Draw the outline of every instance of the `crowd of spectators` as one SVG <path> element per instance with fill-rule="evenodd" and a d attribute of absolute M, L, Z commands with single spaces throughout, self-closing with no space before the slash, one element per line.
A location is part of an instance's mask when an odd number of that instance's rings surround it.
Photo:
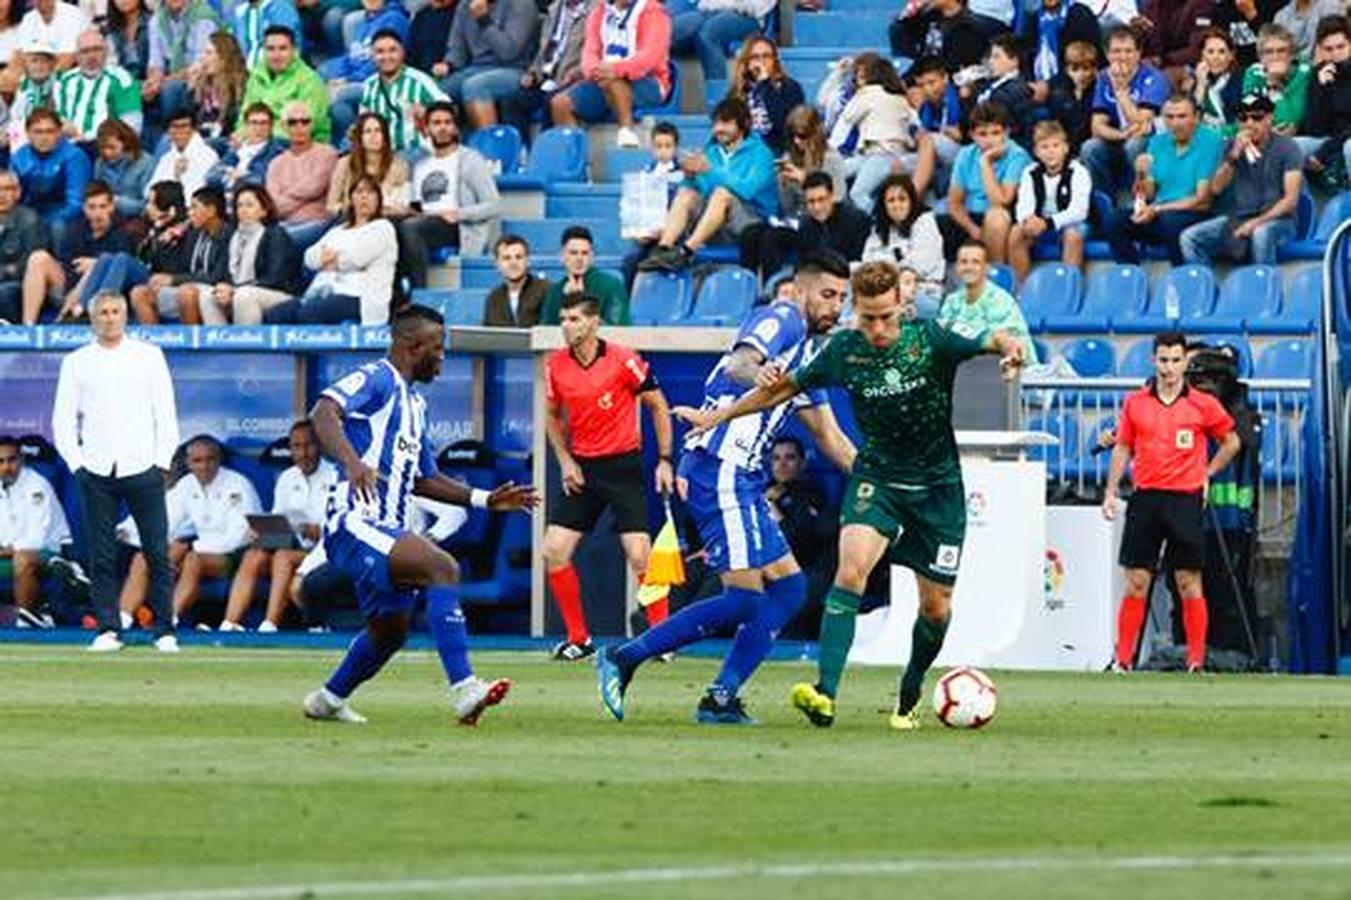
<path fill-rule="evenodd" d="M 1345 187 L 1351 145 L 1351 32 L 1341 2 L 1246 0 L 1040 0 L 1015 17 L 1015 0 L 910 0 L 890 23 L 890 54 L 864 51 L 835 63 L 817 96 L 808 97 L 773 39 L 777 5 L 765 0 L 388 0 L 106 0 L 34 0 L 0 15 L 0 96 L 7 102 L 0 176 L 0 319 L 18 323 L 79 320 L 98 290 L 123 291 L 142 323 L 384 322 L 445 253 L 495 254 L 504 273 L 486 319 L 517 324 L 552 320 L 563 292 L 599 290 L 607 322 L 626 322 L 633 271 L 686 269 L 707 245 L 736 244 L 743 264 L 767 281 L 805 246 L 830 246 L 855 261 L 885 257 L 915 272 L 920 310 L 937 310 L 962 245 L 979 242 L 989 263 L 1008 263 L 1019 278 L 1047 255 L 1082 267 L 1089 233 L 1103 232 L 1121 262 L 1160 251 L 1176 262 L 1274 261 L 1279 244 L 1292 235 L 1301 191 Z M 501 209 L 493 162 L 463 142 L 471 131 L 501 122 L 514 125 L 528 145 L 536 128 L 608 121 L 621 148 L 648 146 L 671 191 L 665 221 L 640 241 L 619 284 L 594 266 L 591 236 L 563 240 L 564 279 L 550 286 L 526 269 L 532 248 L 513 236 L 498 240 Z M 726 96 L 713 106 L 708 143 L 684 149 L 669 122 L 643 135 L 635 111 L 661 105 L 672 95 L 673 56 L 694 57 L 706 80 L 726 80 Z"/>

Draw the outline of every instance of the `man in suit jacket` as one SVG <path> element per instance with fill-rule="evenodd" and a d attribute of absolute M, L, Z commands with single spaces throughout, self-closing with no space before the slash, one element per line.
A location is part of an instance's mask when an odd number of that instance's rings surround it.
<path fill-rule="evenodd" d="M 538 323 L 542 304 L 551 284 L 549 280 L 532 274 L 529 270 L 529 248 L 527 242 L 518 235 L 509 234 L 502 237 L 495 244 L 496 265 L 503 281 L 488 294 L 485 306 L 483 325 L 501 327 L 532 327 Z"/>

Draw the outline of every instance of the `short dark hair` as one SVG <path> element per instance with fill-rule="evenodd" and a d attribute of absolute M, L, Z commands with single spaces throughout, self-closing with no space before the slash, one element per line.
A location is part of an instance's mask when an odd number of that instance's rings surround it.
<path fill-rule="evenodd" d="M 391 39 L 403 46 L 403 39 L 397 31 L 391 28 L 386 27 L 382 27 L 373 34 L 371 38 L 371 44 L 382 39 Z"/>
<path fill-rule="evenodd" d="M 267 37 L 276 36 L 285 36 L 294 47 L 296 41 L 296 37 L 295 33 L 290 27 L 280 24 L 273 24 L 265 28 L 263 33 L 264 41 Z"/>
<path fill-rule="evenodd" d="M 792 445 L 800 457 L 805 458 L 806 455 L 804 446 L 801 440 L 797 436 L 785 434 L 779 436 L 774 439 L 771 445 L 771 450 L 782 444 L 787 444 Z"/>
<path fill-rule="evenodd" d="M 1177 330 L 1166 330 L 1158 333 L 1154 336 L 1152 344 L 1153 349 L 1156 353 L 1161 347 L 1181 347 L 1185 350 L 1188 346 L 1188 342 L 1185 334 Z"/>
<path fill-rule="evenodd" d="M 594 295 L 582 292 L 564 293 L 561 303 L 561 309 L 566 310 L 580 307 L 583 314 L 590 316 L 599 316 L 601 307 L 599 299 Z"/>
<path fill-rule="evenodd" d="M 494 244 L 494 256 L 505 247 L 518 245 L 523 247 L 528 254 L 530 248 L 525 238 L 515 233 L 507 233 L 498 238 Z"/>
<path fill-rule="evenodd" d="M 750 108 L 744 100 L 736 97 L 724 97 L 714 108 L 710 114 L 710 121 L 715 122 L 735 122 L 743 134 L 749 134 L 752 129 L 752 121 Z"/>
<path fill-rule="evenodd" d="M 961 242 L 957 250 L 958 255 L 963 249 L 979 249 L 988 261 L 989 253 L 987 246 L 981 241 L 969 238 Z"/>
<path fill-rule="evenodd" d="M 575 239 L 585 240 L 586 242 L 594 247 L 594 239 L 592 233 L 586 226 L 576 225 L 572 225 L 564 229 L 560 238 L 560 248 L 565 247 L 571 241 Z"/>
<path fill-rule="evenodd" d="M 107 196 L 110 200 L 114 199 L 115 195 L 111 187 L 106 181 L 99 179 L 93 179 L 86 184 L 82 194 L 84 200 L 99 196 Z"/>
<path fill-rule="evenodd" d="M 257 114 L 262 114 L 266 116 L 270 122 L 275 122 L 276 116 L 271 107 L 260 101 L 255 101 L 244 110 L 242 116 L 242 121 L 247 122 L 248 118 Z"/>
<path fill-rule="evenodd" d="M 977 104 L 971 112 L 968 128 L 972 131 L 982 126 L 997 125 L 1007 130 L 1010 124 L 1010 118 L 1007 107 L 1002 103 L 990 101 Z"/>
<path fill-rule="evenodd" d="M 921 76 L 934 73 L 942 74 L 945 78 L 949 75 L 945 62 L 939 56 L 929 55 L 919 58 L 907 72 L 907 78 L 914 82 Z"/>
<path fill-rule="evenodd" d="M 235 219 L 238 220 L 238 203 L 241 196 L 247 193 L 253 195 L 264 211 L 263 225 L 276 223 L 278 217 L 275 202 L 264 185 L 254 182 L 248 182 L 237 186 L 233 196 L 233 203 L 235 211 Z"/>
<path fill-rule="evenodd" d="M 1109 30 L 1105 37 L 1104 46 L 1109 47 L 1114 43 L 1122 41 L 1129 41 L 1136 49 L 1140 49 L 1140 37 L 1130 26 L 1120 25 Z"/>
<path fill-rule="evenodd" d="M 826 274 L 847 280 L 850 275 L 850 268 L 849 263 L 842 254 L 828 247 L 819 247 L 808 251 L 800 256 L 795 271 L 795 275 Z"/>
<path fill-rule="evenodd" d="M 192 200 L 206 206 L 214 207 L 218 216 L 224 221 L 227 217 L 225 193 L 217 187 L 204 186 L 195 191 L 192 195 Z"/>
<path fill-rule="evenodd" d="M 1180 103 L 1189 105 L 1195 112 L 1198 107 L 1195 99 L 1192 94 L 1179 91 L 1169 95 L 1164 104 L 1165 106 Z"/>
<path fill-rule="evenodd" d="M 17 450 L 21 447 L 19 439 L 16 436 L 4 434 L 0 434 L 0 447 L 11 446 Z"/>
<path fill-rule="evenodd" d="M 158 208 L 165 210 L 176 209 L 181 216 L 186 210 L 186 200 L 181 182 L 176 181 L 164 180 L 152 184 L 150 190 L 150 198 Z"/>
<path fill-rule="evenodd" d="M 808 174 L 803 181 L 802 188 L 804 194 L 808 191 L 815 188 L 824 188 L 831 192 L 832 196 L 834 195 L 834 183 L 832 177 L 827 173 L 819 169 Z"/>
<path fill-rule="evenodd" d="M 288 430 L 288 436 L 300 430 L 307 430 L 314 434 L 314 426 L 311 419 L 305 418 L 294 422 Z"/>
<path fill-rule="evenodd" d="M 38 121 L 46 120 L 55 124 L 58 129 L 62 126 L 62 121 L 60 117 L 52 108 L 45 106 L 40 106 L 28 114 L 25 123 L 25 129 L 30 129 Z"/>
<path fill-rule="evenodd" d="M 170 126 L 178 122 L 186 121 L 190 124 L 195 124 L 195 116 L 193 111 L 190 107 L 184 106 L 180 106 L 170 111 L 165 120 L 165 125 Z"/>
<path fill-rule="evenodd" d="M 414 303 L 404 307 L 394 314 L 391 323 L 391 336 L 395 339 L 407 340 L 413 337 L 419 330 L 428 325 L 445 325 L 445 320 L 441 313 L 435 309 L 419 304 Z"/>
<path fill-rule="evenodd" d="M 1318 23 L 1316 31 L 1316 38 L 1315 43 L 1321 43 L 1325 38 L 1340 33 L 1351 38 L 1351 23 L 1346 16 L 1333 14 L 1323 17 Z"/>
<path fill-rule="evenodd" d="M 998 47 L 1011 57 L 1018 58 L 1021 52 L 1021 43 L 1018 37 L 1011 32 L 1003 32 L 993 37 L 990 41 L 991 48 Z"/>
<path fill-rule="evenodd" d="M 659 122 L 652 128 L 651 135 L 654 138 L 659 135 L 669 135 L 678 145 L 680 137 L 679 131 L 676 125 L 669 121 L 664 120 Z"/>
<path fill-rule="evenodd" d="M 444 112 L 449 114 L 454 121 L 459 122 L 457 106 L 451 100 L 439 100 L 431 103 L 426 106 L 424 116 L 424 120 L 429 120 L 432 115 L 437 112 Z"/>

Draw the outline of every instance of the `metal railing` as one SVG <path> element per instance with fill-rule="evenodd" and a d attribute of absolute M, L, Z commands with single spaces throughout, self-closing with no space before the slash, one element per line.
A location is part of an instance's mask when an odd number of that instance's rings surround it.
<path fill-rule="evenodd" d="M 1049 482 L 1084 497 L 1099 492 L 1106 481 L 1110 457 L 1109 446 L 1098 443 L 1101 433 L 1114 429 L 1125 396 L 1140 387 L 1139 378 L 1079 378 L 1023 376 L 1019 408 L 1024 429 L 1049 432 L 1060 440 L 1059 445 L 1033 451 L 1033 457 L 1046 460 Z M 1252 403 L 1261 415 L 1262 435 L 1258 536 L 1270 540 L 1289 540 L 1303 480 L 1302 427 L 1308 406 L 1311 379 L 1244 379 Z"/>

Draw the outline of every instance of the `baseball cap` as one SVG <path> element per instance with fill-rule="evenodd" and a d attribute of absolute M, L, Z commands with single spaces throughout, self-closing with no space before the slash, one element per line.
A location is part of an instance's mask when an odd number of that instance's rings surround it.
<path fill-rule="evenodd" d="M 1255 93 L 1244 96 L 1240 102 L 1238 112 L 1240 116 L 1246 113 L 1257 113 L 1272 114 L 1274 110 L 1274 105 L 1270 98 L 1264 94 Z"/>

